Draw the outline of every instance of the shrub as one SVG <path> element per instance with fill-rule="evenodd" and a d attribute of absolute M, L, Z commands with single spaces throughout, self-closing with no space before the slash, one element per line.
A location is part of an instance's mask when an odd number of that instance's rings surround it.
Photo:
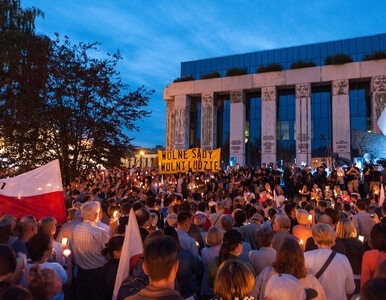
<path fill-rule="evenodd" d="M 363 61 L 373 60 L 386 59 L 386 51 L 375 51 L 371 54 L 367 54 L 363 59 Z"/>
<path fill-rule="evenodd" d="M 311 61 L 309 62 L 302 61 L 299 61 L 292 63 L 290 67 L 290 69 L 298 69 L 302 68 L 315 67 L 316 65 L 315 63 Z"/>
<path fill-rule="evenodd" d="M 281 65 L 277 63 L 273 63 L 265 66 L 261 66 L 257 69 L 256 73 L 262 73 L 269 72 L 282 71 L 283 69 L 282 65 Z"/>
<path fill-rule="evenodd" d="M 233 69 L 228 69 L 226 73 L 226 76 L 236 76 L 243 75 L 247 74 L 247 69 L 245 68 L 231 68 Z"/>
<path fill-rule="evenodd" d="M 178 78 L 177 78 L 173 81 L 174 83 L 178 82 L 189 81 L 194 80 L 193 76 L 189 75 L 190 76 L 186 76 Z"/>
<path fill-rule="evenodd" d="M 337 54 L 335 55 L 326 57 L 325 61 L 325 65 L 337 65 L 349 63 L 354 61 L 353 60 L 351 56 L 344 54 Z"/>
<path fill-rule="evenodd" d="M 215 72 L 214 72 L 207 74 L 202 75 L 201 79 L 204 79 L 217 78 L 221 77 L 219 72 L 217 71 Z"/>

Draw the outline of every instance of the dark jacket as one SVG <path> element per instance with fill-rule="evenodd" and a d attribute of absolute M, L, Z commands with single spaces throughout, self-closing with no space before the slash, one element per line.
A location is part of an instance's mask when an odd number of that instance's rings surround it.
<path fill-rule="evenodd" d="M 364 246 L 362 242 L 355 238 L 350 238 L 352 239 L 336 239 L 342 241 L 345 247 L 345 249 L 346 255 L 349 261 L 352 268 L 354 274 L 360 275 L 361 273 L 362 260 L 364 252 L 365 252 Z"/>
<path fill-rule="evenodd" d="M 142 266 L 144 259 L 140 258 L 138 261 L 130 271 L 129 275 L 122 283 L 117 296 L 117 300 L 122 300 L 129 296 L 134 295 L 136 294 L 147 286 L 149 285 L 149 281 L 148 277 L 144 272 Z"/>
<path fill-rule="evenodd" d="M 336 238 L 334 246 L 332 246 L 331 250 L 340 253 L 344 255 L 346 255 L 346 251 L 344 243 L 341 240 L 337 239 Z M 307 240 L 305 248 L 305 251 L 309 251 L 313 250 L 318 249 L 318 248 L 314 241 L 313 237 L 311 237 L 307 239 Z"/>
<path fill-rule="evenodd" d="M 151 286 L 147 286 L 135 295 L 129 297 L 124 300 L 140 300 L 144 299 L 151 300 L 184 300 L 184 299 L 176 290 L 168 288 L 163 288 Z"/>
<path fill-rule="evenodd" d="M 176 279 L 178 283 L 178 288 L 176 288 L 185 299 L 195 294 L 199 296 L 199 287 L 198 282 L 201 282 L 201 275 L 203 272 L 203 265 L 199 259 L 195 258 L 191 252 L 187 250 L 182 250 L 179 254 L 178 259 L 179 257 L 179 267 L 177 272 Z"/>
<path fill-rule="evenodd" d="M 115 282 L 117 272 L 119 263 L 119 260 L 115 259 L 105 264 L 102 269 L 102 275 L 103 295 L 103 299 L 107 300 L 111 300 L 112 298 Z"/>

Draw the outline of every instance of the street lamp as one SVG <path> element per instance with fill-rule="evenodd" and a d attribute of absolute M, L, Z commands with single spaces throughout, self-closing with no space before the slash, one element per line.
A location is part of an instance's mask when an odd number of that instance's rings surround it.
<path fill-rule="evenodd" d="M 140 158 L 141 156 L 140 161 L 140 167 L 142 170 L 142 163 L 143 157 L 145 154 L 146 153 L 142 150 L 139 152 Z"/>

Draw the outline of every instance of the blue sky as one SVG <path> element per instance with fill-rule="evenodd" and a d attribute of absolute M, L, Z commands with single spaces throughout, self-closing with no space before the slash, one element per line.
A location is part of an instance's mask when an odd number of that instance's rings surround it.
<path fill-rule="evenodd" d="M 118 67 L 124 79 L 133 89 L 142 85 L 157 92 L 151 97 L 150 106 L 153 116 L 138 122 L 141 131 L 130 133 L 135 139 L 133 144 L 144 147 L 153 147 L 158 144 L 164 145 L 165 135 L 165 115 L 166 107 L 163 98 L 163 88 L 180 75 L 180 62 L 185 61 L 269 49 L 382 33 L 386 32 L 386 25 L 384 13 L 386 9 L 386 1 L 315 1 L 267 0 L 263 1 L 227 0 L 213 1 L 192 0 L 188 1 L 180 0 L 63 0 L 59 1 L 47 0 L 22 0 L 22 7 L 35 6 L 44 11 L 46 17 L 37 20 L 36 31 L 52 37 L 56 31 L 62 36 L 69 35 L 71 42 L 100 42 L 102 53 L 121 51 L 123 58 Z"/>

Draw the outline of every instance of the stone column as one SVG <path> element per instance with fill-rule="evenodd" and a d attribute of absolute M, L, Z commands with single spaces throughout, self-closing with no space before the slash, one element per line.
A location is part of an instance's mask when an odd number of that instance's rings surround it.
<path fill-rule="evenodd" d="M 306 162 L 309 167 L 311 164 L 311 83 L 300 83 L 296 85 L 296 146 L 296 162 L 299 167 L 302 162 Z"/>
<path fill-rule="evenodd" d="M 236 163 L 239 163 L 242 167 L 245 163 L 245 116 L 246 118 L 245 96 L 242 90 L 231 90 L 230 93 L 230 155 L 230 159 L 235 156 L 236 160 Z"/>
<path fill-rule="evenodd" d="M 372 94 L 371 101 L 371 114 L 372 128 L 372 132 L 378 134 L 382 134 L 382 133 L 377 123 L 386 105 L 386 75 L 378 75 L 380 76 L 375 76 L 371 78 L 371 90 Z"/>
<path fill-rule="evenodd" d="M 174 145 L 174 149 L 185 150 L 189 148 L 189 142 L 190 120 L 190 110 L 191 106 L 190 97 L 186 95 L 175 95 L 175 132 Z"/>
<path fill-rule="evenodd" d="M 351 160 L 350 141 L 350 117 L 349 94 L 349 84 L 348 80 L 336 80 L 332 82 L 332 133 L 333 153 L 337 154 L 341 157 Z"/>
<path fill-rule="evenodd" d="M 270 87 L 263 87 L 261 94 L 262 99 L 261 126 L 261 137 L 262 135 L 261 144 L 261 163 L 265 163 L 276 162 L 277 158 L 277 112 L 276 114 L 277 108 L 276 100 L 277 96 L 276 91 L 276 87 L 272 86 Z"/>
<path fill-rule="evenodd" d="M 204 150 L 212 150 L 216 148 L 217 119 L 217 110 L 214 100 L 215 102 L 214 92 L 206 92 L 202 93 L 201 100 L 201 148 Z"/>
<path fill-rule="evenodd" d="M 174 100 L 166 100 L 166 122 L 165 143 L 165 150 L 168 151 L 173 150 L 174 146 L 175 123 L 175 113 Z"/>

